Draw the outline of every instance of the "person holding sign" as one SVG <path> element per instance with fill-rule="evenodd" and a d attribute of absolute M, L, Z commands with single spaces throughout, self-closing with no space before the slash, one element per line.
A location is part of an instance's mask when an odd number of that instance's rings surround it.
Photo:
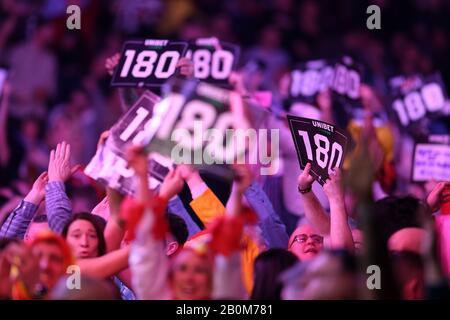
<path fill-rule="evenodd" d="M 348 217 L 345 209 L 344 194 L 342 186 L 340 169 L 336 169 L 330 174 L 330 178 L 326 180 L 323 189 L 329 200 L 330 204 L 330 214 L 329 216 L 320 204 L 311 188 L 314 178 L 310 175 L 311 165 L 309 162 L 298 178 L 298 190 L 300 194 L 304 205 L 306 218 L 309 223 L 304 223 L 299 226 L 291 236 L 289 250 L 297 255 L 301 261 L 313 259 L 322 249 L 324 242 L 324 237 L 329 237 L 329 246 L 334 249 L 345 249 L 353 252 L 354 248 L 352 233 L 347 221 Z"/>

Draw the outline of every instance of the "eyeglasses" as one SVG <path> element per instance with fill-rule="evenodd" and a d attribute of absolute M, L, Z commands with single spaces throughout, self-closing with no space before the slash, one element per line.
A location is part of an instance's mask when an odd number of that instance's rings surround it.
<path fill-rule="evenodd" d="M 307 242 L 308 238 L 311 238 L 314 243 L 319 244 L 323 244 L 323 237 L 319 235 L 314 234 L 309 236 L 305 234 L 298 234 L 300 235 L 296 235 L 292 241 L 289 247 L 290 248 L 295 242 L 302 243 L 302 244 Z"/>

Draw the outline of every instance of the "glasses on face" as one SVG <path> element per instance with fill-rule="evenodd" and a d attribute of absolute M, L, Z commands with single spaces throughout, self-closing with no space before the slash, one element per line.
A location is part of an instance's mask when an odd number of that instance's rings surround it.
<path fill-rule="evenodd" d="M 295 236 L 291 243 L 290 247 L 296 242 L 303 244 L 307 242 L 308 238 L 312 238 L 310 239 L 316 244 L 323 244 L 323 237 L 319 235 L 314 234 L 307 236 L 309 235 L 303 234 L 299 234 Z"/>

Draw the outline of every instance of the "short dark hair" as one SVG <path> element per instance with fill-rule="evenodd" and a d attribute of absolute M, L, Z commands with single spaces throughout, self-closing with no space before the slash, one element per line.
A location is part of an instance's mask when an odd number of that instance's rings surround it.
<path fill-rule="evenodd" d="M 390 196 L 377 201 L 374 205 L 374 214 L 381 229 L 380 230 L 385 241 L 393 234 L 399 230 L 405 228 L 420 228 L 422 224 L 421 222 L 422 216 L 420 215 L 429 210 L 426 204 L 416 198 L 411 196 L 399 197 Z"/>
<path fill-rule="evenodd" d="M 69 228 L 72 223 L 78 220 L 85 220 L 91 223 L 95 230 L 98 240 L 98 256 L 103 256 L 106 252 L 106 242 L 104 236 L 104 230 L 106 225 L 106 221 L 101 217 L 97 215 L 91 213 L 85 212 L 80 212 L 82 213 L 77 213 L 73 215 L 71 219 L 67 222 L 63 229 L 62 234 L 66 240 Z"/>
<path fill-rule="evenodd" d="M 186 223 L 185 222 L 182 218 L 175 214 L 171 213 L 167 213 L 167 217 L 171 234 L 173 235 L 178 243 L 178 244 L 182 245 L 186 242 L 189 235 L 189 234 Z"/>
<path fill-rule="evenodd" d="M 292 253 L 286 250 L 277 248 L 273 248 L 259 254 L 256 258 L 254 264 L 254 284 L 250 299 L 253 300 L 280 300 L 281 297 L 282 283 L 279 278 L 280 274 L 298 262 L 298 258 Z"/>

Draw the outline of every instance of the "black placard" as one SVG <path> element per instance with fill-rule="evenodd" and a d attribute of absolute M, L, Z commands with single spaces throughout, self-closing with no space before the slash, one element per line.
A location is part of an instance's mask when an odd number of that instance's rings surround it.
<path fill-rule="evenodd" d="M 308 161 L 312 164 L 310 173 L 322 186 L 328 177 L 332 169 L 337 167 L 341 168 L 345 158 L 349 138 L 346 132 L 337 128 L 333 125 L 320 121 L 287 115 L 289 125 L 296 149 L 299 162 L 301 169 L 304 169 Z"/>
<path fill-rule="evenodd" d="M 289 94 L 291 101 L 301 101 L 311 104 L 315 104 L 317 96 L 320 92 L 330 89 L 332 93 L 341 98 L 345 98 L 344 102 L 352 103 L 356 106 L 360 106 L 360 89 L 361 79 L 359 67 L 348 55 L 341 58 L 332 60 L 314 60 L 301 64 L 295 70 L 291 71 L 291 78 L 289 90 Z"/>
<path fill-rule="evenodd" d="M 439 73 L 428 76 L 423 76 L 419 75 L 408 77 L 399 76 L 390 80 L 391 96 L 391 112 L 395 117 L 402 128 L 408 130 L 413 128 L 423 120 L 437 116 L 440 116 L 445 107 L 447 95 L 442 79 Z"/>
<path fill-rule="evenodd" d="M 121 57 L 118 65 L 114 73 L 111 84 L 113 86 L 129 86 L 133 87 L 140 86 L 151 87 L 160 86 L 166 82 L 176 71 L 176 67 L 179 59 L 183 57 L 188 46 L 187 42 L 165 40 L 148 39 L 144 40 L 138 40 L 128 41 L 124 44 Z"/>
<path fill-rule="evenodd" d="M 186 57 L 192 61 L 194 66 L 194 77 L 202 81 L 216 85 L 223 86 L 228 86 L 228 79 L 232 71 L 236 69 L 239 59 L 240 50 L 239 46 L 231 43 L 220 41 L 214 38 L 201 38 L 189 44 L 189 47 L 186 53 Z"/>

